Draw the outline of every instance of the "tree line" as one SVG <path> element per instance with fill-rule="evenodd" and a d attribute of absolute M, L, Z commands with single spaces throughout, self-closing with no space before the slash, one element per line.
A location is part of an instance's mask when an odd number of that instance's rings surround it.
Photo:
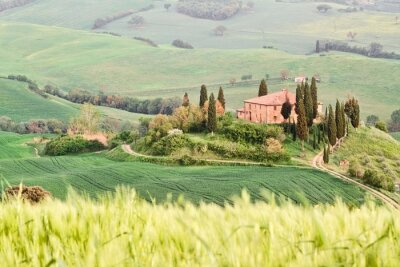
<path fill-rule="evenodd" d="M 396 59 L 400 59 L 400 55 L 393 52 L 388 52 L 383 50 L 383 46 L 380 44 L 375 42 L 371 43 L 368 47 L 351 46 L 346 43 L 338 41 L 320 42 L 318 39 L 316 42 L 316 48 L 315 50 L 317 54 L 324 51 L 327 52 L 331 50 L 345 52 L 358 54 L 369 57 L 376 58 Z"/>
<path fill-rule="evenodd" d="M 26 5 L 30 3 L 36 1 L 34 0 L 10 0 L 8 1 L 1 1 L 0 4 L 0 12 L 10 9 Z"/>

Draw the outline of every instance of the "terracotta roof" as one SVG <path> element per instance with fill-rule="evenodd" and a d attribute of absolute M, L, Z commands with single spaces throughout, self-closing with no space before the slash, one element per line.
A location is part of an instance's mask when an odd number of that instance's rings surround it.
<path fill-rule="evenodd" d="M 293 93 L 289 92 L 285 89 L 281 91 L 273 93 L 263 96 L 250 99 L 244 101 L 244 102 L 263 105 L 272 106 L 282 105 L 286 100 L 288 98 L 291 104 L 295 104 L 296 100 L 296 96 Z"/>

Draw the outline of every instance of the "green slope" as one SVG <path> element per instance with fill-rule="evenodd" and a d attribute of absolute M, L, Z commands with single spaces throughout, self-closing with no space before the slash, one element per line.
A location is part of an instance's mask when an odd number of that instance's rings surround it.
<path fill-rule="evenodd" d="M 113 191 L 117 185 L 125 185 L 133 187 L 146 199 L 155 198 L 160 201 L 165 199 L 170 192 L 174 198 L 181 194 L 196 202 L 203 200 L 222 204 L 233 195 L 240 195 L 242 189 L 247 188 L 254 199 L 261 199 L 260 190 L 267 190 L 276 194 L 287 197 L 295 201 L 302 201 L 301 193 L 313 204 L 319 203 L 334 202 L 336 197 L 342 197 L 346 202 L 357 203 L 363 199 L 365 193 L 353 185 L 345 183 L 327 174 L 311 169 L 304 169 L 279 167 L 275 168 L 249 167 L 168 167 L 152 164 L 136 162 L 118 162 L 109 160 L 98 154 L 93 154 L 78 156 L 50 157 L 36 158 L 32 157 L 32 148 L 22 145 L 29 137 L 12 134 L 0 133 L 0 146 L 10 153 L 0 154 L 0 173 L 10 184 L 18 184 L 22 182 L 28 185 L 40 185 L 49 190 L 57 197 L 64 198 L 67 192 L 67 188 L 71 187 L 81 192 L 85 192 L 92 196 L 107 191 Z M 4 146 L 11 140 L 13 144 Z"/>
<path fill-rule="evenodd" d="M 49 96 L 49 98 L 44 98 L 33 92 L 28 89 L 26 84 L 14 81 L 4 79 L 0 79 L 0 116 L 6 116 L 18 122 L 24 121 L 28 121 L 32 119 L 58 119 L 67 122 L 79 113 L 80 105 L 72 103 L 57 97 Z M 106 107 L 97 107 L 97 108 L 103 116 L 123 121 L 128 120 L 137 123 L 141 117 L 152 117 L 149 115 L 133 113 Z"/>
<path fill-rule="evenodd" d="M 82 88 L 96 92 L 101 89 L 108 93 L 117 93 L 130 96 L 149 97 L 182 96 L 186 89 L 172 89 L 178 87 L 198 86 L 202 84 L 226 82 L 233 77 L 239 78 L 244 74 L 253 74 L 254 79 L 261 79 L 267 73 L 276 78 L 282 69 L 289 69 L 291 76 L 320 73 L 322 79 L 319 92 L 323 102 L 333 104 L 336 98 L 343 98 L 350 94 L 360 98 L 362 115 L 376 114 L 383 118 L 388 117 L 390 113 L 398 107 L 400 96 L 398 87 L 400 68 L 400 61 L 374 59 L 343 53 L 333 53 L 324 57 L 316 56 L 296 56 L 275 50 L 227 50 L 205 49 L 184 50 L 168 47 L 154 48 L 130 39 L 97 34 L 61 28 L 10 23 L 0 23 L 0 45 L 7 48 L 0 51 L 0 73 L 7 74 L 13 73 L 26 75 L 41 85 L 49 83 L 57 85 L 64 89 Z M 257 88 L 227 87 L 226 92 L 228 109 L 235 109 L 241 106 L 242 100 L 256 95 Z M 278 90 L 286 86 L 293 88 L 293 83 L 270 86 L 271 91 Z M 190 98 L 195 102 L 198 96 L 198 89 L 189 91 Z"/>
<path fill-rule="evenodd" d="M 392 137 L 399 141 L 400 141 L 400 132 L 393 132 L 395 133 L 391 133 Z"/>

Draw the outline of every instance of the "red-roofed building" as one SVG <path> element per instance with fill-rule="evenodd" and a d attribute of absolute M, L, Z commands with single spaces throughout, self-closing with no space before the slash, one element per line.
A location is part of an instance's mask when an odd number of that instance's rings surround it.
<path fill-rule="evenodd" d="M 237 110 L 237 118 L 249 121 L 259 123 L 264 123 L 277 124 L 285 122 L 284 118 L 281 114 L 281 109 L 283 104 L 288 100 L 293 106 L 290 118 L 291 121 L 297 121 L 297 116 L 294 109 L 295 109 L 296 95 L 286 90 L 288 89 L 283 89 L 282 91 L 273 93 L 263 96 L 250 99 L 244 101 L 244 107 Z M 322 105 L 320 102 L 318 109 L 319 113 L 322 113 Z"/>

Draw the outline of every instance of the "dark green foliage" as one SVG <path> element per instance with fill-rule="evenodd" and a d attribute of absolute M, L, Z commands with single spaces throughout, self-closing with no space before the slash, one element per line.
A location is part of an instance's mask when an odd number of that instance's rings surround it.
<path fill-rule="evenodd" d="M 316 128 L 317 132 L 318 144 L 320 144 L 322 139 L 321 132 L 321 125 L 318 125 Z"/>
<path fill-rule="evenodd" d="M 329 143 L 328 146 L 324 146 L 324 150 L 323 159 L 324 163 L 327 164 L 329 163 Z"/>
<path fill-rule="evenodd" d="M 317 78 L 313 77 L 311 83 L 311 88 L 310 86 L 311 91 L 311 95 L 313 104 L 313 117 L 314 119 L 317 118 L 318 114 L 318 89 L 316 83 L 316 79 Z"/>
<path fill-rule="evenodd" d="M 369 115 L 368 117 L 367 115 L 366 124 L 369 126 L 375 126 L 375 124 L 379 121 L 379 117 L 375 115 Z"/>
<path fill-rule="evenodd" d="M 304 100 L 300 100 L 298 104 L 299 114 L 298 112 L 297 122 L 296 133 L 298 137 L 302 142 L 302 148 L 304 151 L 304 141 L 307 140 L 309 132 L 308 130 L 307 123 L 307 118 L 305 113 L 305 109 L 303 101 Z"/>
<path fill-rule="evenodd" d="M 218 98 L 218 100 L 221 104 L 225 111 L 226 105 L 226 100 L 225 102 L 224 92 L 221 86 L 219 89 L 218 96 L 217 100 Z"/>
<path fill-rule="evenodd" d="M 297 129 L 296 124 L 297 123 L 293 122 L 292 126 L 291 130 L 292 128 L 292 137 L 293 141 L 296 141 L 297 139 Z"/>
<path fill-rule="evenodd" d="M 342 110 L 341 105 L 337 99 L 335 111 L 336 130 L 336 135 L 338 139 L 342 138 L 344 136 L 345 128 L 345 122 L 343 121 Z"/>
<path fill-rule="evenodd" d="M 181 134 L 177 134 L 175 135 L 169 135 L 162 138 L 158 141 L 152 145 L 151 152 L 154 155 L 158 155 L 163 156 L 170 155 L 174 152 L 178 151 L 179 149 L 186 148 L 192 148 L 193 144 L 189 138 L 185 135 Z"/>
<path fill-rule="evenodd" d="M 63 136 L 65 137 L 60 137 L 53 140 L 48 143 L 45 148 L 45 154 L 51 156 L 60 156 L 62 155 L 73 154 L 91 152 L 99 151 L 105 149 L 105 146 L 97 140 L 86 140 L 79 136 L 73 137 L 67 136 Z"/>
<path fill-rule="evenodd" d="M 354 97 L 350 99 L 345 103 L 345 111 L 346 115 L 350 118 L 351 123 L 354 128 L 358 128 L 359 127 L 360 117 L 360 110 L 358 102 L 358 99 L 357 101 Z"/>
<path fill-rule="evenodd" d="M 187 107 L 190 105 L 190 102 L 187 92 L 185 92 L 182 103 L 182 106 Z"/>
<path fill-rule="evenodd" d="M 343 126 L 341 135 L 344 137 L 348 131 L 348 129 L 346 127 L 346 117 L 344 109 L 345 110 L 344 104 L 342 102 L 341 107 L 340 114 L 342 118 Z"/>
<path fill-rule="evenodd" d="M 258 97 L 263 96 L 268 94 L 268 90 L 267 85 L 265 79 L 263 79 L 260 84 L 259 87 Z"/>
<path fill-rule="evenodd" d="M 139 138 L 139 131 L 135 130 L 131 131 L 123 131 L 114 137 L 109 143 L 109 149 L 111 149 L 123 144 L 129 144 L 136 143 L 136 142 Z"/>
<path fill-rule="evenodd" d="M 320 42 L 318 39 L 316 42 L 316 51 L 315 49 L 316 53 L 320 53 Z"/>
<path fill-rule="evenodd" d="M 306 81 L 305 87 L 304 104 L 305 108 L 305 112 L 307 120 L 307 126 L 310 127 L 313 125 L 314 115 L 313 105 L 313 101 L 311 93 L 311 91 L 307 82 Z"/>
<path fill-rule="evenodd" d="M 389 123 L 389 130 L 393 132 L 395 132 L 400 131 L 400 108 L 399 110 L 395 110 L 391 115 L 391 119 Z"/>
<path fill-rule="evenodd" d="M 296 99 L 295 110 L 296 114 L 299 114 L 298 103 L 303 100 L 303 96 L 302 91 L 300 85 L 297 85 L 296 92 Z"/>
<path fill-rule="evenodd" d="M 200 107 L 204 107 L 204 105 L 208 99 L 207 89 L 205 85 L 202 85 L 201 87 L 200 96 L 200 100 L 199 105 Z"/>
<path fill-rule="evenodd" d="M 375 187 L 381 188 L 385 190 L 392 191 L 394 191 L 394 182 L 392 178 L 382 173 L 378 173 L 377 171 L 369 169 L 367 169 L 364 174 L 363 179 L 364 182 Z"/>
<path fill-rule="evenodd" d="M 208 116 L 207 127 L 208 131 L 212 133 L 216 131 L 217 129 L 217 120 L 216 107 L 216 103 L 213 92 L 211 94 L 209 99 Z"/>
<path fill-rule="evenodd" d="M 317 147 L 317 138 L 316 129 L 314 129 L 313 134 L 313 149 L 315 150 Z"/>
<path fill-rule="evenodd" d="M 287 98 L 286 102 L 283 103 L 281 109 L 281 115 L 283 116 L 285 120 L 289 119 L 289 118 L 291 114 L 292 109 L 292 105 L 288 99 Z"/>
<path fill-rule="evenodd" d="M 334 115 L 332 106 L 330 105 L 329 105 L 328 124 L 327 123 L 328 138 L 330 145 L 334 146 L 336 143 L 337 139 L 337 132 L 336 123 Z"/>
<path fill-rule="evenodd" d="M 228 139 L 232 141 L 237 142 L 256 144 L 264 144 L 264 141 L 268 138 L 274 138 L 280 140 L 283 135 L 283 130 L 281 126 L 275 125 L 257 124 L 244 121 L 236 121 L 231 125 L 221 130 L 221 134 L 222 134 Z"/>

